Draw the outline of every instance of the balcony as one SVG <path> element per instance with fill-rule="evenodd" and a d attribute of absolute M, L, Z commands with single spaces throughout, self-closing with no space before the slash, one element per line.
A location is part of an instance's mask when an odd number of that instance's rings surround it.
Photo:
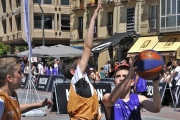
<path fill-rule="evenodd" d="M 81 1 L 77 0 L 73 0 L 73 7 L 72 11 L 74 12 L 83 11 L 85 10 L 84 5 L 84 0 L 79 0 Z"/>
<path fill-rule="evenodd" d="M 78 39 L 83 39 L 83 28 L 79 28 L 78 31 L 78 35 L 79 35 Z"/>
<path fill-rule="evenodd" d="M 86 9 L 96 9 L 98 4 L 98 0 L 91 0 L 91 2 L 87 3 L 87 5 Z"/>
<path fill-rule="evenodd" d="M 137 0 L 121 0 L 122 5 L 123 4 L 130 3 L 137 2 Z"/>
<path fill-rule="evenodd" d="M 115 4 L 114 0 L 103 0 L 102 2 L 102 6 L 105 7 L 114 7 L 115 5 Z"/>
<path fill-rule="evenodd" d="M 113 34 L 113 25 L 107 25 L 107 31 L 109 36 L 112 36 Z"/>
<path fill-rule="evenodd" d="M 157 19 L 149 19 L 149 32 L 157 32 Z"/>

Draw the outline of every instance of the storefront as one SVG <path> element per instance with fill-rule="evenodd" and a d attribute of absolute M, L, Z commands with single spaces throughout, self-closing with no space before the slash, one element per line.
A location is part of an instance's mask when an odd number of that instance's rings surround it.
<path fill-rule="evenodd" d="M 108 61 L 113 61 L 117 60 L 118 56 L 120 59 L 124 59 L 122 58 L 123 56 L 121 55 L 126 54 L 123 52 L 127 49 L 130 50 L 128 49 L 133 45 L 134 41 L 132 37 L 130 36 L 134 33 L 130 32 L 125 32 L 127 33 L 115 33 L 114 35 L 100 43 L 94 47 L 93 47 L 92 51 L 95 62 L 94 62 L 95 64 L 97 60 L 98 61 L 97 63 L 98 69 L 99 71 L 100 67 L 104 67 L 105 63 Z M 126 41 L 132 41 L 130 42 L 126 43 L 128 42 Z M 119 56 L 116 55 L 118 54 Z M 129 47 L 128 46 L 129 44 Z"/>
<path fill-rule="evenodd" d="M 158 42 L 160 38 L 161 37 L 155 36 L 151 37 L 140 37 L 131 48 L 128 52 L 127 57 L 133 57 L 140 52 L 145 50 L 152 49 L 153 49 L 153 48 Z"/>

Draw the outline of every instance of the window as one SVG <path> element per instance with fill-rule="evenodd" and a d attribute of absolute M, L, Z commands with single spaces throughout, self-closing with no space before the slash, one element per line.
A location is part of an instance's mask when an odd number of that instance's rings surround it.
<path fill-rule="evenodd" d="M 17 31 L 21 31 L 21 16 L 19 16 L 15 18 L 16 21 Z"/>
<path fill-rule="evenodd" d="M 45 16 L 44 19 L 44 28 L 47 29 L 53 29 L 53 17 L 51 16 Z"/>
<path fill-rule="evenodd" d="M 36 0 L 41 4 L 52 4 L 52 0 Z M 36 1 L 35 3 L 37 3 Z"/>
<path fill-rule="evenodd" d="M 61 30 L 68 30 L 69 32 L 70 28 L 70 16 L 68 15 L 61 15 Z"/>
<path fill-rule="evenodd" d="M 11 33 L 12 31 L 12 18 L 9 18 L 10 27 Z"/>
<path fill-rule="evenodd" d="M 158 5 L 153 5 L 155 6 L 150 6 L 150 19 L 149 20 L 150 32 L 157 32 L 157 24 L 158 10 Z"/>
<path fill-rule="evenodd" d="M 3 9 L 3 12 L 6 13 L 6 0 L 1 0 L 2 5 Z"/>
<path fill-rule="evenodd" d="M 6 20 L 3 20 L 2 23 L 4 34 L 7 34 L 6 27 Z"/>
<path fill-rule="evenodd" d="M 161 0 L 160 3 L 161 3 L 160 6 L 161 10 L 160 8 L 160 31 L 165 31 L 178 30 L 176 29 L 180 28 L 180 0 Z"/>
<path fill-rule="evenodd" d="M 44 29 L 53 29 L 53 17 L 51 16 L 44 16 Z M 34 15 L 34 28 L 37 29 L 42 29 L 42 26 L 43 20 L 42 20 L 40 15 L 38 16 L 39 15 Z"/>
<path fill-rule="evenodd" d="M 113 12 L 108 12 L 108 20 L 107 18 L 108 22 L 107 27 L 108 34 L 109 36 L 113 35 Z"/>
<path fill-rule="evenodd" d="M 61 5 L 70 5 L 69 1 L 71 0 L 61 0 Z"/>
<path fill-rule="evenodd" d="M 21 0 L 16 0 L 16 4 L 18 8 L 19 7 L 21 6 Z"/>
<path fill-rule="evenodd" d="M 12 10 L 12 5 L 11 0 L 9 0 L 9 2 L 11 10 Z"/>
<path fill-rule="evenodd" d="M 135 9 L 136 8 L 130 8 L 132 9 L 127 9 L 127 31 L 134 31 L 134 15 L 135 11 L 134 13 Z"/>
<path fill-rule="evenodd" d="M 79 26 L 78 31 L 79 35 L 79 39 L 83 39 L 83 17 L 79 17 Z"/>

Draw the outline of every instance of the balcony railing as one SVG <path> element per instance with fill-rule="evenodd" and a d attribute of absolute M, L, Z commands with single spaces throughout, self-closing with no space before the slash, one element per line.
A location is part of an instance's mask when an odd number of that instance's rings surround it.
<path fill-rule="evenodd" d="M 102 0 L 102 4 L 107 4 L 114 3 L 115 0 Z"/>
<path fill-rule="evenodd" d="M 78 31 L 79 39 L 83 39 L 83 28 L 79 28 Z"/>
<path fill-rule="evenodd" d="M 96 8 L 98 4 L 98 0 L 93 0 L 87 3 L 87 9 L 95 9 Z"/>
<path fill-rule="evenodd" d="M 84 6 L 84 0 L 79 0 L 81 1 L 77 0 L 73 0 L 73 9 L 74 13 L 76 11 L 84 10 L 85 9 Z"/>
<path fill-rule="evenodd" d="M 113 25 L 107 25 L 107 31 L 109 36 L 112 36 L 113 34 Z"/>
<path fill-rule="evenodd" d="M 150 32 L 157 32 L 157 19 L 149 19 L 149 28 Z"/>
<path fill-rule="evenodd" d="M 121 0 L 121 3 L 125 4 L 123 3 L 130 3 L 138 1 L 136 0 Z"/>

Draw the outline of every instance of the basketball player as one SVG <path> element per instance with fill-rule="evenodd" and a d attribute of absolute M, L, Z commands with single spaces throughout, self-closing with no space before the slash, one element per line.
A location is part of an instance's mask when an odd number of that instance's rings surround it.
<path fill-rule="evenodd" d="M 141 120 L 140 109 L 140 107 L 142 107 L 151 112 L 152 112 L 156 113 L 160 111 L 161 107 L 161 98 L 160 93 L 158 87 L 159 82 L 161 78 L 161 74 L 158 80 L 154 81 L 153 82 L 153 91 L 155 91 L 153 95 L 153 101 L 148 100 L 148 98 L 142 95 L 132 94 L 130 94 L 131 88 L 131 87 L 134 83 L 134 72 L 136 68 L 137 67 L 133 67 L 134 65 L 135 60 L 132 61 L 131 67 L 125 66 L 120 66 L 115 72 L 115 81 L 114 79 L 115 88 L 111 93 L 107 93 L 103 96 L 103 100 L 102 100 L 105 107 L 106 119 L 109 120 Z"/>
<path fill-rule="evenodd" d="M 19 63 L 19 58 L 10 56 L 5 56 L 7 57 L 0 57 L 0 120 L 21 120 L 21 113 L 24 113 L 30 110 L 46 106 L 51 107 L 53 103 L 48 99 L 46 99 L 42 102 L 30 104 L 23 104 L 19 105 L 18 99 L 17 95 L 15 91 L 16 89 L 20 88 L 23 76 L 23 74 L 21 70 L 20 61 Z"/>
<path fill-rule="evenodd" d="M 87 120 L 98 120 L 102 117 L 101 116 L 98 99 L 97 95 L 93 86 L 90 82 L 87 75 L 85 71 L 87 66 L 88 61 L 90 56 L 93 42 L 93 38 L 95 21 L 98 15 L 100 8 L 101 10 L 101 5 L 102 3 L 100 2 L 91 19 L 90 25 L 84 43 L 84 51 L 82 56 L 80 60 L 80 58 L 72 58 L 64 60 L 63 61 L 61 65 L 61 69 L 62 73 L 66 78 L 71 79 L 70 91 L 69 96 L 68 105 L 67 110 L 68 108 L 68 113 L 70 117 L 71 120 L 82 120 L 80 119 Z"/>

